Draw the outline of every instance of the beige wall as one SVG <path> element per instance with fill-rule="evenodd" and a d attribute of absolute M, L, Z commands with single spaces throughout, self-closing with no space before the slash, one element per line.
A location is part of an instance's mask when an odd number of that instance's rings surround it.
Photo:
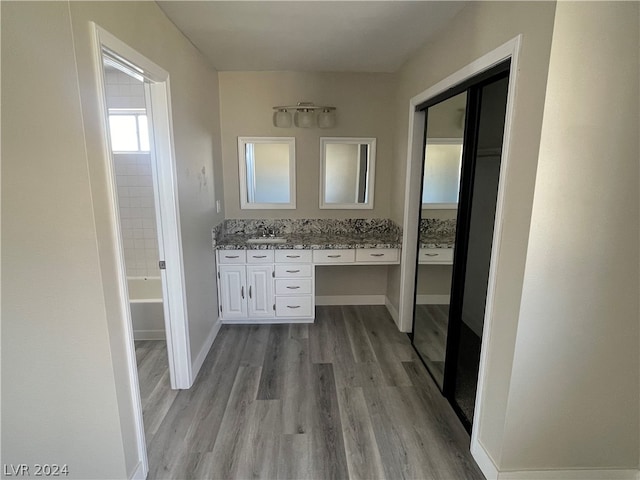
<path fill-rule="evenodd" d="M 21 3 L 2 2 L 2 155 L 4 160 L 2 181 L 3 281 L 2 383 L 4 392 L 2 410 L 3 463 L 69 463 L 72 478 L 123 478 L 131 475 L 138 460 L 126 363 L 123 319 L 119 311 L 112 226 L 110 220 L 96 85 L 94 79 L 90 19 L 171 73 L 172 108 L 192 359 L 200 352 L 217 316 L 216 289 L 210 228 L 223 219 L 215 213 L 214 200 L 223 196 L 220 149 L 217 75 L 153 2 L 81 2 Z"/>
<path fill-rule="evenodd" d="M 315 296 L 374 295 L 385 295 L 387 288 L 387 266 L 346 266 L 332 265 L 330 266 L 322 266 L 316 267 L 315 288 Z"/>
<path fill-rule="evenodd" d="M 638 468 L 638 357 L 639 167 L 639 3 L 583 3 L 559 2 L 556 13 L 528 251 L 501 461 L 504 469 L 617 468 Z"/>
<path fill-rule="evenodd" d="M 463 9 L 442 33 L 416 53 L 399 71 L 399 84 L 395 106 L 396 125 L 393 157 L 395 162 L 391 214 L 392 219 L 402 222 L 404 206 L 409 104 L 410 99 L 480 57 L 518 35 L 523 34 L 517 83 L 517 91 L 512 128 L 512 149 L 511 162 L 507 176 L 502 249 L 498 261 L 498 279 L 495 310 L 493 315 L 494 333 L 491 339 L 489 363 L 485 378 L 488 388 L 483 410 L 478 413 L 481 417 L 480 441 L 497 464 L 502 446 L 502 436 L 517 323 L 537 161 L 555 4 L 546 2 L 474 2 Z M 396 306 L 399 298 L 400 268 L 389 268 L 388 296 Z"/>
<path fill-rule="evenodd" d="M 388 74 L 275 72 L 219 72 L 220 86 L 222 143 L 225 189 L 225 218 L 388 218 L 390 213 L 389 208 L 392 172 L 395 167 L 392 157 L 392 132 L 388 125 L 393 124 L 392 113 L 393 76 Z M 295 136 L 296 143 L 297 210 L 240 210 L 238 171 L 237 136 Z M 320 140 L 321 136 L 377 137 L 375 204 L 373 210 L 319 210 L 320 158 Z M 272 122 L 273 106 L 294 104 L 300 101 L 311 101 L 323 105 L 337 106 L 337 126 L 329 129 L 275 128 Z"/>
<path fill-rule="evenodd" d="M 124 478 L 128 476 L 118 402 L 108 329 L 84 139 L 78 81 L 76 73 L 68 5 L 62 2 L 40 3 L 20 3 L 2 2 L 2 259 L 2 463 L 7 464 L 69 464 L 70 478 Z"/>

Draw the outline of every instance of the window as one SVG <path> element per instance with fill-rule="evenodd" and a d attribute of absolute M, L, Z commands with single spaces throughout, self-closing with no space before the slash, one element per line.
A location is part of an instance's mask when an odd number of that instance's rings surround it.
<path fill-rule="evenodd" d="M 150 152 L 150 147 L 148 125 L 146 111 L 143 109 L 109 109 L 109 124 L 112 152 Z"/>

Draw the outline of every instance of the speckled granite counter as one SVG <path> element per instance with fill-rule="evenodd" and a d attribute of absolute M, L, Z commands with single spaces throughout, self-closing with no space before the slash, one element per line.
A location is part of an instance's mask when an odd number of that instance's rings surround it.
<path fill-rule="evenodd" d="M 455 244 L 456 226 L 456 219 L 447 220 L 433 219 L 421 219 L 419 231 L 420 233 L 420 248 L 453 248 Z"/>
<path fill-rule="evenodd" d="M 243 249 L 343 249 L 366 248 L 400 248 L 402 240 L 401 228 L 389 219 L 279 219 L 277 220 L 226 220 L 212 231 L 213 248 L 218 250 Z M 269 244 L 252 244 L 246 242 L 251 238 L 260 237 L 265 228 L 274 231 L 276 236 L 285 238 L 287 243 Z"/>

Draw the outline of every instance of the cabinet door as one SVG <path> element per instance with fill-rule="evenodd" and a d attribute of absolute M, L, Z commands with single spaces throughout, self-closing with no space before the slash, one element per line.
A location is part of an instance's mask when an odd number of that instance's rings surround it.
<path fill-rule="evenodd" d="M 247 292 L 245 291 L 246 279 L 245 265 L 219 265 L 220 275 L 220 286 L 222 314 L 222 319 L 247 318 Z"/>
<path fill-rule="evenodd" d="M 274 312 L 273 307 L 274 303 L 273 286 L 273 265 L 251 265 L 246 267 L 248 280 L 248 311 L 250 317 L 274 317 Z"/>

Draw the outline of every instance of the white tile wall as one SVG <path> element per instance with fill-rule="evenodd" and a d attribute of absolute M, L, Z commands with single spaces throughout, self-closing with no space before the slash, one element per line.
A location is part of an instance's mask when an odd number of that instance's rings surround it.
<path fill-rule="evenodd" d="M 105 79 L 105 85 L 108 108 L 145 108 L 144 90 L 143 83 L 121 72 L 114 69 L 106 70 Z"/>
<path fill-rule="evenodd" d="M 158 265 L 159 257 L 151 166 L 151 158 L 149 154 L 127 153 L 114 154 L 121 226 L 124 245 L 127 276 L 160 276 Z"/>
<path fill-rule="evenodd" d="M 118 153 L 114 157 L 119 209 L 127 275 L 132 276 L 161 276 L 158 266 L 159 256 L 151 166 L 151 156 L 147 153 Z M 116 70 L 108 69 L 105 75 L 105 84 L 108 108 L 145 108 L 144 92 L 142 83 Z"/>

